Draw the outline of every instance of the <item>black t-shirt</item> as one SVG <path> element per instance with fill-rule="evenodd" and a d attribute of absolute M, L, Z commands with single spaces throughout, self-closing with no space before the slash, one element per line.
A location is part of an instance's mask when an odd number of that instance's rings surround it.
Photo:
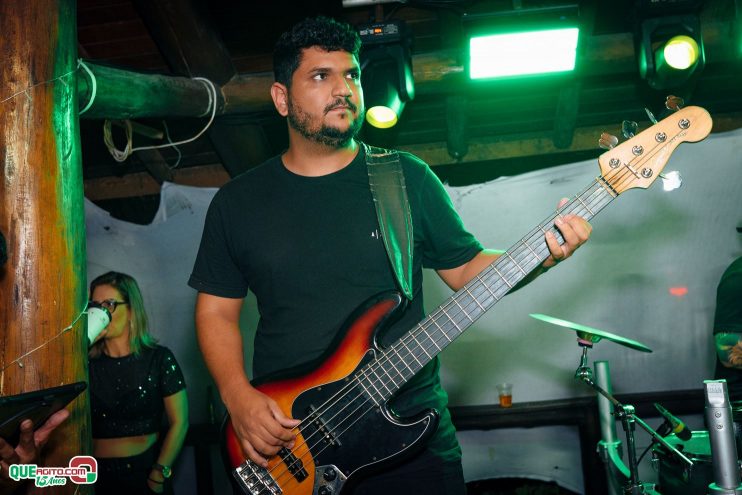
<path fill-rule="evenodd" d="M 260 317 L 254 343 L 253 373 L 256 378 L 312 361 L 325 352 L 352 311 L 371 296 L 383 291 L 396 289 L 394 276 L 384 248 L 369 186 L 363 146 L 350 165 L 334 173 L 318 177 L 299 176 L 287 170 L 278 156 L 227 183 L 215 196 L 207 214 L 203 237 L 189 285 L 201 292 L 223 297 L 242 298 L 250 288 L 256 295 Z M 441 183 L 426 164 L 410 154 L 400 153 L 413 221 L 414 237 L 413 270 L 413 299 L 401 319 L 385 335 L 385 343 L 394 341 L 424 317 L 422 294 L 422 267 L 445 269 L 457 267 L 472 259 L 483 247 L 466 231 Z M 391 403 L 394 410 L 403 415 L 419 412 L 423 408 L 434 407 L 442 412 L 441 427 L 429 446 L 444 457 L 460 455 L 446 407 L 448 398 L 440 386 L 438 375 L 439 360 L 434 359 L 400 391 Z"/>
<path fill-rule="evenodd" d="M 94 438 L 115 438 L 141 435 L 159 432 L 164 410 L 163 398 L 176 393 L 187 387 L 181 370 L 173 354 L 168 348 L 158 345 L 152 348 L 145 348 L 137 355 L 131 354 L 118 358 L 110 357 L 104 354 L 89 360 L 89 373 L 91 404 L 92 430 Z"/>
<path fill-rule="evenodd" d="M 713 333 L 737 333 L 742 334 L 742 257 L 735 260 L 725 271 L 717 288 L 716 305 Z M 742 370 L 723 366 L 717 358 L 715 379 L 726 379 L 731 400 L 742 400 Z"/>

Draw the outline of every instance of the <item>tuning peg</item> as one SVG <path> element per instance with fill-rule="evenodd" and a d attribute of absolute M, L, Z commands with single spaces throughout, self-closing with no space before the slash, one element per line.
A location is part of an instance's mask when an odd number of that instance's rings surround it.
<path fill-rule="evenodd" d="M 615 147 L 618 143 L 618 139 L 616 136 L 603 132 L 599 139 L 599 144 L 600 148 L 604 149 L 609 150 Z"/>
<path fill-rule="evenodd" d="M 645 107 L 645 111 L 649 119 L 653 124 L 657 124 L 658 122 L 657 120 L 653 114 L 649 109 Z"/>
<path fill-rule="evenodd" d="M 622 135 L 627 139 L 634 137 L 638 128 L 637 122 L 624 120 L 622 123 Z"/>
<path fill-rule="evenodd" d="M 676 111 L 684 107 L 684 102 L 683 98 L 672 95 L 668 95 L 666 99 L 665 105 L 667 109 L 672 111 Z"/>
<path fill-rule="evenodd" d="M 682 183 L 682 177 L 678 171 L 670 171 L 670 172 L 658 174 L 663 182 L 663 189 L 666 191 L 672 191 L 681 187 Z"/>

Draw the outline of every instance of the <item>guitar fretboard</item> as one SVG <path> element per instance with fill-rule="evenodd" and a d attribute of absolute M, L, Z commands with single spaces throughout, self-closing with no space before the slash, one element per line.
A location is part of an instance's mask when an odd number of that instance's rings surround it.
<path fill-rule="evenodd" d="M 359 371 L 356 378 L 368 397 L 377 405 L 386 401 L 410 379 L 547 258 L 549 253 L 544 237 L 547 232 L 553 232 L 560 244 L 565 241 L 553 224 L 558 217 L 568 214 L 575 214 L 589 220 L 614 199 L 617 195 L 601 175 L 588 188 L 565 204 L 561 208 L 531 231 L 473 279 L 392 345 Z"/>

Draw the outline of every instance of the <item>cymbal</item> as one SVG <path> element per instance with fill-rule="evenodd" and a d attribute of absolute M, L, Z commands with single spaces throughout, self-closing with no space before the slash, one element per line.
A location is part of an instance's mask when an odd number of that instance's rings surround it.
<path fill-rule="evenodd" d="M 599 342 L 602 338 L 642 352 L 653 352 L 650 348 L 636 341 L 629 339 L 604 331 L 576 323 L 571 322 L 543 314 L 530 314 L 529 316 L 542 321 L 567 328 L 576 331 L 578 338 L 591 344 Z"/>

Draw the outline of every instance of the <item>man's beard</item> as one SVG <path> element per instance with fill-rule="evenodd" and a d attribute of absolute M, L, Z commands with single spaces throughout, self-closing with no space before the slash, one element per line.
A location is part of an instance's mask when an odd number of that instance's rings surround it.
<path fill-rule="evenodd" d="M 361 112 L 355 120 L 344 131 L 335 127 L 328 126 L 323 123 L 318 126 L 312 124 L 312 116 L 299 107 L 292 104 L 291 98 L 288 101 L 288 112 L 287 117 L 289 125 L 307 139 L 323 145 L 335 148 L 342 147 L 349 143 L 360 132 L 363 122 L 365 110 Z M 337 100 L 332 104 L 325 108 L 325 113 L 339 106 L 348 106 L 354 113 L 357 107 L 349 101 Z"/>

